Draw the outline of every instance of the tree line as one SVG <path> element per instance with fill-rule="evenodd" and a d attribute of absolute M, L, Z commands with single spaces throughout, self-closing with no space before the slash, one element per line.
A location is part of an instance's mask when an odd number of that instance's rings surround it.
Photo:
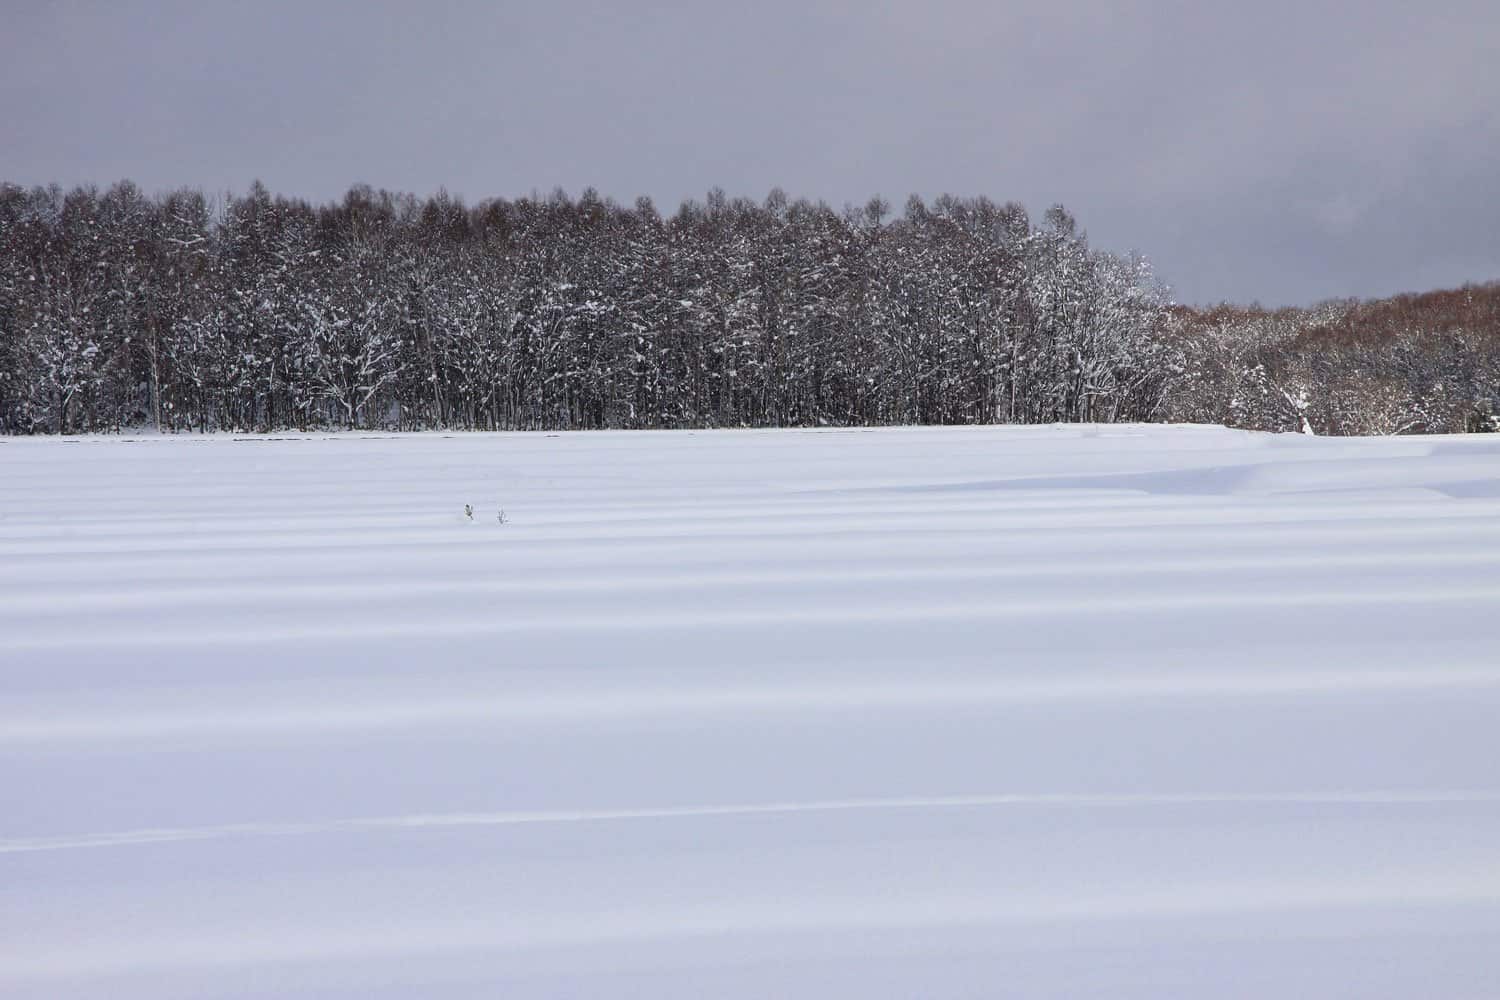
<path fill-rule="evenodd" d="M 443 193 L 424 199 L 356 186 L 339 202 L 319 205 L 272 195 L 262 186 L 217 199 L 189 189 L 149 198 L 128 182 L 103 190 L 0 186 L 0 432 L 69 433 L 152 427 L 175 431 L 365 428 L 551 429 L 1193 420 L 1257 428 L 1379 433 L 1489 428 L 1500 391 L 1500 293 L 1495 285 L 1377 303 L 1332 303 L 1314 310 L 1176 308 L 1145 259 L 1097 250 L 1061 205 L 1035 225 L 1023 207 L 976 198 L 910 199 L 898 215 L 881 199 L 839 210 L 773 192 L 761 203 L 713 192 L 664 218 L 647 198 L 625 207 L 591 192 L 466 204 Z"/>

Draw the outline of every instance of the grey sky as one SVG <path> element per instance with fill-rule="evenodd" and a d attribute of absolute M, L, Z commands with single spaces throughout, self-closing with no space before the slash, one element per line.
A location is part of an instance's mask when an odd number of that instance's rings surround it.
<path fill-rule="evenodd" d="M 880 192 L 899 206 L 909 192 L 983 194 L 1042 210 L 1056 200 L 1070 206 L 1098 245 L 1146 251 L 1181 300 L 1301 303 L 1344 294 L 1371 295 L 1500 278 L 1500 10 L 1495 0 L 1284 0 L 1117 2 L 930 0 L 923 2 L 462 2 L 46 3 L 8 0 L 0 17 L 0 178 L 25 184 L 135 181 L 150 192 L 180 186 L 243 190 L 256 177 L 278 192 L 325 200 L 359 182 L 426 195 L 442 186 L 469 199 L 590 186 L 624 201 L 649 193 L 664 211 L 715 186 L 759 199 L 773 186 L 840 205 Z"/>

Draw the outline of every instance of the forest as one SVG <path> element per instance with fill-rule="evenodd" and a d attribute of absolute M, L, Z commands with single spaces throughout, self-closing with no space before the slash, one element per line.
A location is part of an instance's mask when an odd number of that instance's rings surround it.
<path fill-rule="evenodd" d="M 105 190 L 0 186 L 0 432 L 13 434 L 160 431 L 679 428 L 1151 421 L 1183 421 L 1320 434 L 1444 433 L 1500 430 L 1500 282 L 1372 301 L 1338 300 L 1307 308 L 1177 306 L 1146 259 L 1098 250 L 1062 205 L 1033 222 L 1023 206 L 980 198 L 910 198 L 898 214 L 882 199 L 839 210 L 774 191 L 760 203 L 714 191 L 664 217 L 647 198 L 624 207 L 591 191 L 467 204 L 442 192 L 426 199 L 356 186 L 337 204 L 276 197 L 258 183 L 244 194 L 213 196 L 187 189 L 151 197 L 124 181 Z"/>

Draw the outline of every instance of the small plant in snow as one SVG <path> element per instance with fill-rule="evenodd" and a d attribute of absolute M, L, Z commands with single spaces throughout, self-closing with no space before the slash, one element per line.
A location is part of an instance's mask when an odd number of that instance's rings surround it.
<path fill-rule="evenodd" d="M 499 508 L 497 514 L 497 523 L 502 524 L 507 523 L 507 516 L 503 508 Z"/>
<path fill-rule="evenodd" d="M 469 521 L 473 521 L 473 509 L 471 504 L 464 504 L 464 514 Z"/>

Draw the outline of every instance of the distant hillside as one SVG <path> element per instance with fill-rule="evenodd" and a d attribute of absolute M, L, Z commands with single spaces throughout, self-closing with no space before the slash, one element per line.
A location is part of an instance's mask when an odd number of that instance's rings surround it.
<path fill-rule="evenodd" d="M 1255 429 L 1294 430 L 1306 425 L 1319 434 L 1447 433 L 1500 430 L 1500 282 L 1368 301 L 1334 301 L 1306 309 L 1241 308 L 1226 305 L 1200 310 L 1177 307 L 1171 311 L 1170 334 L 1186 361 L 1183 377 L 1174 380 L 1166 413 L 1168 419 L 1217 422 Z"/>

